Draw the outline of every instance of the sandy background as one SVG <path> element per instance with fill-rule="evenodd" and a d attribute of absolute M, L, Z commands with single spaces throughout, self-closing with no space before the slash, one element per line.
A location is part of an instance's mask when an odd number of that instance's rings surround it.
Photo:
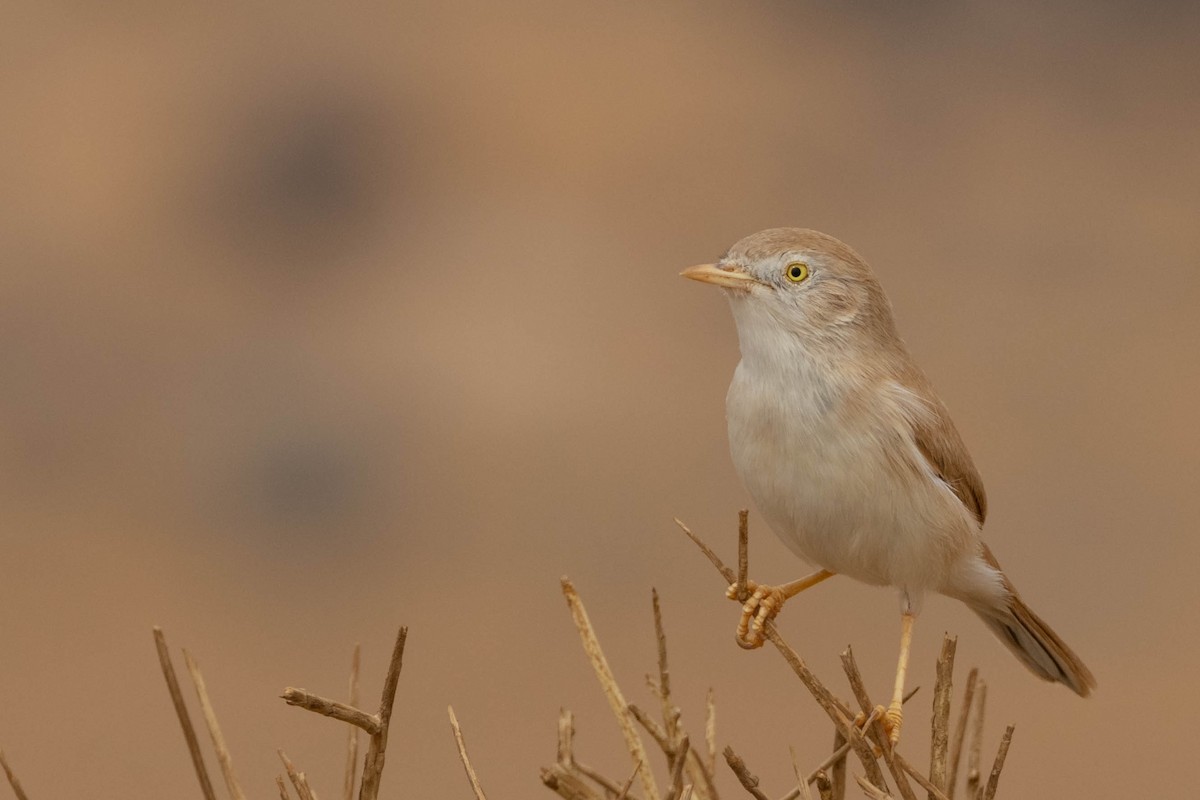
<path fill-rule="evenodd" d="M 748 502 L 727 458 L 722 405 L 738 346 L 721 296 L 675 275 L 759 228 L 811 226 L 846 239 L 876 266 L 909 344 L 948 402 L 984 476 L 991 501 L 988 540 L 1027 598 L 1091 664 L 1100 688 L 1089 702 L 1032 679 L 964 608 L 932 598 L 917 628 L 913 681 L 928 685 L 943 629 L 960 633 L 960 664 L 979 664 L 990 684 L 989 752 L 1007 721 L 1017 725 L 1002 797 L 1131 796 L 1182 789 L 1197 722 L 1200 391 L 1200 13 L 1190 4 L 824 4 L 382 4 L 345 9 L 278 4 L 6 4 L 0 12 L 0 741 L 32 796 L 198 796 L 153 653 L 151 624 L 199 657 L 247 792 L 269 798 L 282 745 L 329 799 L 340 787 L 342 729 L 275 699 L 285 684 L 341 694 L 353 642 L 363 642 L 365 691 L 375 697 L 396 625 L 411 626 L 384 795 L 468 797 L 444 711 L 453 702 L 491 798 L 548 797 L 536 769 L 552 761 L 558 706 L 577 711 L 580 754 L 617 776 L 628 772 L 619 737 L 580 651 L 558 588 L 561 573 L 575 579 L 628 693 L 645 701 L 640 676 L 654 666 L 649 587 L 661 590 L 685 720 L 698 727 L 705 688 L 717 689 L 720 740 L 743 751 L 774 797 L 788 788 L 790 744 L 812 765 L 827 753 L 829 725 L 773 652 L 742 653 L 731 638 L 736 613 L 709 567 L 670 524 L 676 514 L 731 555 L 736 509 Z M 822 675 L 840 687 L 837 653 L 852 642 L 877 697 L 887 695 L 898 622 L 892 593 L 834 580 L 787 610 L 780 626 Z M 758 578 L 785 581 L 803 570 L 761 526 L 752 544 Z M 924 752 L 929 695 L 908 715 L 910 752 Z M 722 765 L 724 796 L 742 796 Z"/>

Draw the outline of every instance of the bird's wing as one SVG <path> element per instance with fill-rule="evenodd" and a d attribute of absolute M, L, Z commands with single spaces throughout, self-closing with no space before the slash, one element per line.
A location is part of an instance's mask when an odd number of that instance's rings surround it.
<path fill-rule="evenodd" d="M 982 527 L 987 513 L 987 500 L 982 480 L 974 465 L 967 449 L 949 416 L 947 409 L 933 391 L 928 379 L 914 368 L 902 383 L 907 390 L 920 399 L 930 412 L 911 416 L 915 443 L 933 470 L 952 490 L 958 498 L 973 514 Z"/>

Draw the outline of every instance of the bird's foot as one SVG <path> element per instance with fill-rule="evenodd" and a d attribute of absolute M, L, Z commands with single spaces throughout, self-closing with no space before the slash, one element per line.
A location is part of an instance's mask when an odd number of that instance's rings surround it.
<path fill-rule="evenodd" d="M 900 738 L 903 717 L 901 704 L 897 701 L 892 703 L 886 710 L 881 706 L 876 706 L 876 712 L 880 717 L 885 732 L 892 748 L 896 747 Z"/>
<path fill-rule="evenodd" d="M 762 584 L 747 580 L 746 587 L 750 594 L 744 603 L 736 634 L 736 641 L 743 649 L 755 649 L 763 646 L 765 625 L 778 614 L 787 598 L 780 587 Z M 731 599 L 738 600 L 736 582 L 727 589 L 726 596 Z"/>

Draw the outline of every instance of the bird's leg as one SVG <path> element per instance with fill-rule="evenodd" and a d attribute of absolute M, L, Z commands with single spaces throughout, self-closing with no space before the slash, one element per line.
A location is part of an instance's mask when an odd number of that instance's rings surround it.
<path fill-rule="evenodd" d="M 747 580 L 746 587 L 751 594 L 744 603 L 736 634 L 737 643 L 747 650 L 761 647 L 764 641 L 763 633 L 766 622 L 774 618 L 779 612 L 785 601 L 833 576 L 835 573 L 823 569 L 803 578 L 778 586 L 760 584 Z M 737 600 L 737 583 L 729 587 L 726 594 L 729 599 Z"/>
<path fill-rule="evenodd" d="M 877 710 L 883 711 L 882 720 L 892 746 L 895 747 L 900 737 L 902 722 L 902 706 L 909 654 L 916 613 L 906 607 L 901 616 L 901 640 L 892 702 L 884 712 L 880 706 Z"/>

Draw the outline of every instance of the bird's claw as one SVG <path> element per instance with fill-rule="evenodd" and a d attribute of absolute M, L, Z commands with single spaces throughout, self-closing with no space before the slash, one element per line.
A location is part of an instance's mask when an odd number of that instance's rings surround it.
<path fill-rule="evenodd" d="M 893 750 L 896 746 L 900 738 L 903 718 L 902 708 L 901 704 L 897 702 L 893 702 L 885 711 L 882 706 L 877 706 L 877 712 L 881 714 L 880 718 L 889 742 Z"/>
<path fill-rule="evenodd" d="M 778 587 L 757 583 L 748 579 L 746 586 L 750 596 L 745 600 L 736 633 L 736 642 L 744 649 L 755 649 L 763 646 L 765 625 L 778 614 L 787 598 Z M 726 595 L 729 599 L 738 600 L 737 594 L 738 584 L 734 583 L 727 590 Z"/>

